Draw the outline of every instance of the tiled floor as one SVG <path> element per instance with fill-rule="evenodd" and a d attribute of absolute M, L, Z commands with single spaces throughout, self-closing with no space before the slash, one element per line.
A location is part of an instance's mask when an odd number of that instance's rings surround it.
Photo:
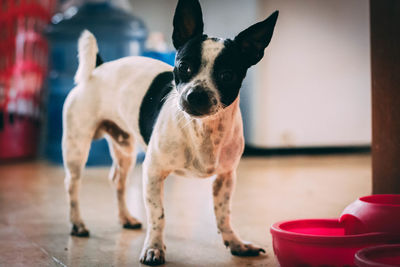
<path fill-rule="evenodd" d="M 243 239 L 262 245 L 267 249 L 267 255 L 251 258 L 239 258 L 231 255 L 224 247 L 217 231 L 213 213 L 211 189 L 212 180 L 169 177 L 166 182 L 165 194 L 166 224 L 167 266 L 277 266 L 277 262 L 273 255 L 269 226 L 276 221 L 288 219 L 315 217 L 337 217 L 345 206 L 359 196 L 369 194 L 371 186 L 370 155 L 354 155 L 350 156 L 260 158 L 243 158 L 238 171 L 238 180 L 233 203 L 233 223 Z M 82 214 L 87 226 L 91 232 L 90 238 L 78 238 L 69 236 L 70 227 L 68 223 L 66 198 L 63 185 L 63 169 L 43 162 L 0 165 L 0 266 L 139 266 L 139 255 L 144 238 L 145 230 L 124 230 L 118 225 L 115 195 L 107 180 L 108 168 L 89 168 L 85 173 L 81 195 Z M 128 204 L 132 213 L 143 221 L 145 216 L 141 193 L 140 168 L 136 168 L 131 178 L 128 194 Z"/>

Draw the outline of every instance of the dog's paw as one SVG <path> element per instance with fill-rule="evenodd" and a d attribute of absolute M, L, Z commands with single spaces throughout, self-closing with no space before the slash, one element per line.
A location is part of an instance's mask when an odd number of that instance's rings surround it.
<path fill-rule="evenodd" d="M 150 248 L 144 248 L 141 254 L 140 261 L 141 263 L 152 266 L 164 264 L 165 262 L 165 255 L 164 250 L 156 248 L 148 247 Z"/>
<path fill-rule="evenodd" d="M 261 252 L 266 253 L 264 249 L 260 247 L 254 245 L 250 243 L 246 243 L 230 244 L 227 242 L 225 242 L 225 245 L 230 247 L 231 253 L 232 255 L 239 256 L 258 256 Z"/>
<path fill-rule="evenodd" d="M 72 229 L 70 234 L 73 236 L 82 237 L 88 237 L 89 235 L 89 231 L 88 231 L 83 223 L 79 224 L 73 224 Z"/>
<path fill-rule="evenodd" d="M 121 219 L 121 223 L 123 227 L 123 228 L 128 229 L 141 229 L 142 225 L 141 222 L 136 219 L 132 217 L 127 217 L 129 218 Z"/>

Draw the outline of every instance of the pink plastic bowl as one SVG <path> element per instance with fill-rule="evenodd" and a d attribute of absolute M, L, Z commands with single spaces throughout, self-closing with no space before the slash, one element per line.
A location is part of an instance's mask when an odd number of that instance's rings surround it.
<path fill-rule="evenodd" d="M 354 234 L 370 232 L 386 232 L 398 235 L 400 235 L 400 195 L 396 195 L 374 195 L 362 197 L 357 200 L 345 208 L 339 220 L 345 225 L 346 233 L 350 234 Z"/>
<path fill-rule="evenodd" d="M 365 248 L 357 252 L 355 256 L 355 264 L 359 267 L 391 267 L 400 266 L 400 244 L 395 245 L 385 245 Z"/>
<path fill-rule="evenodd" d="M 337 219 L 309 219 L 305 220 L 298 220 L 279 222 L 272 225 L 271 232 L 273 239 L 273 248 L 279 262 L 282 267 L 304 266 L 354 266 L 354 254 L 359 250 L 367 246 L 379 245 L 391 242 L 391 238 L 390 234 L 380 233 L 369 233 L 353 235 L 345 235 L 345 231 Z"/>

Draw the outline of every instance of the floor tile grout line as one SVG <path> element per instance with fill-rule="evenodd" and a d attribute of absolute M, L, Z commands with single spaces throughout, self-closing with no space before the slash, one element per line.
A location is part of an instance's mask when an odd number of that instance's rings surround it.
<path fill-rule="evenodd" d="M 16 231 L 17 235 L 18 235 L 29 242 L 34 246 L 39 249 L 39 250 L 53 261 L 58 264 L 64 267 L 68 267 L 62 261 L 51 255 L 42 247 L 35 242 L 28 238 L 24 233 L 19 231 L 14 227 L 13 227 Z"/>

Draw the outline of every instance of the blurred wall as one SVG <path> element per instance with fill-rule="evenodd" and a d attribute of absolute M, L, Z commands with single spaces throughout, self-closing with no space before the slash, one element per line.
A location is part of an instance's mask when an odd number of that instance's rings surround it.
<path fill-rule="evenodd" d="M 260 1 L 260 11 L 277 9 L 281 11 L 268 54 L 257 68 L 254 85 L 254 92 L 249 112 L 250 124 L 248 131 L 248 141 L 255 146 L 272 147 L 347 146 L 371 144 L 371 93 L 369 11 L 369 1 L 359 0 L 337 0 L 333 1 L 305 0 L 288 1 L 276 0 Z"/>

